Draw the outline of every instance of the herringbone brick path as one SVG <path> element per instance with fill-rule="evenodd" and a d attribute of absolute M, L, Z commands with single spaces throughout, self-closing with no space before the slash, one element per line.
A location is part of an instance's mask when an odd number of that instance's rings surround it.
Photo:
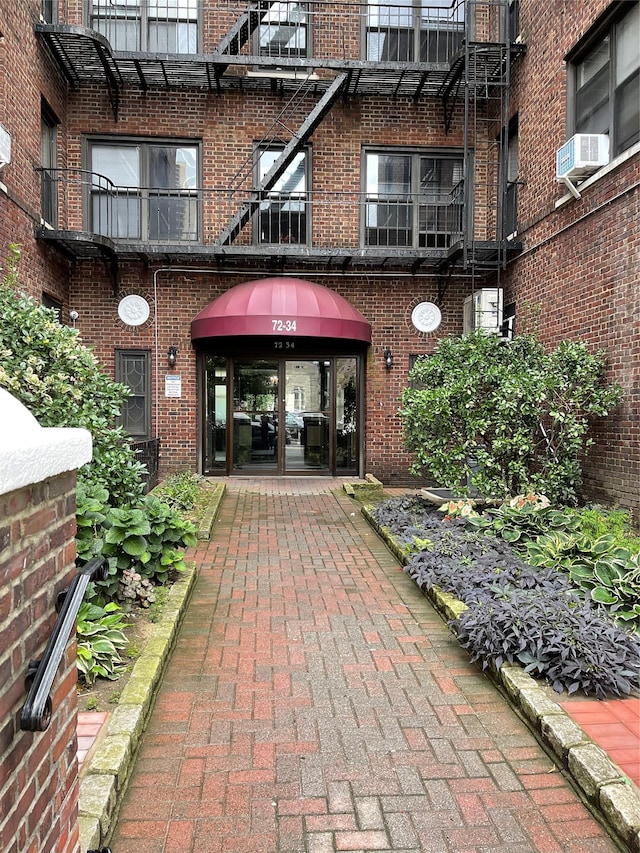
<path fill-rule="evenodd" d="M 601 853 L 617 849 L 510 707 L 454 640 L 443 623 L 359 514 L 356 504 L 336 490 L 335 480 L 230 480 L 213 540 L 195 549 L 201 572 L 135 768 L 111 845 L 114 853 L 329 853 L 336 851 L 392 851 L 396 853 L 561 853 Z"/>

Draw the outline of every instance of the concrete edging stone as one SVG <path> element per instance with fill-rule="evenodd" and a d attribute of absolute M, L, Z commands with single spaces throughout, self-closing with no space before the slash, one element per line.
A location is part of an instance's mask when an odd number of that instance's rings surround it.
<path fill-rule="evenodd" d="M 516 664 L 504 664 L 499 670 L 494 666 L 487 667 L 487 672 L 515 709 L 520 713 L 539 740 L 569 776 L 582 797 L 617 842 L 623 844 L 630 853 L 640 853 L 640 793 L 636 787 L 561 706 L 551 699 L 537 681 Z M 454 619 L 467 606 L 452 595 L 434 587 L 426 596 L 441 615 L 447 619 Z M 389 529 L 378 524 L 371 514 L 371 507 L 362 506 L 362 514 L 402 565 L 407 565 L 409 558 L 402 550 Z"/>
<path fill-rule="evenodd" d="M 197 578 L 196 562 L 187 561 L 187 568 L 168 590 L 167 599 L 147 644 L 134 666 L 129 679 L 123 690 L 118 704 L 110 715 L 93 753 L 86 764 L 80 782 L 78 815 L 81 853 L 100 848 L 108 843 L 135 760 L 137 751 L 155 700 L 155 691 L 160 683 L 176 639 L 178 631 Z M 219 484 L 215 489 L 197 529 L 197 540 L 208 540 L 225 491 L 225 484 Z"/>

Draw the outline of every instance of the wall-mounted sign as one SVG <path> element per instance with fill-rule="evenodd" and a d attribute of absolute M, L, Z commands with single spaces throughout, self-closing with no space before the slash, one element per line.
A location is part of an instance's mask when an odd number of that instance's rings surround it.
<path fill-rule="evenodd" d="M 434 303 L 428 302 L 421 302 L 413 309 L 411 317 L 412 323 L 417 330 L 421 332 L 431 332 L 437 329 L 441 322 L 442 317 L 440 309 Z"/>
<path fill-rule="evenodd" d="M 182 379 L 181 375 L 165 375 L 165 398 L 182 398 Z"/>
<path fill-rule="evenodd" d="M 134 294 L 130 294 L 121 299 L 118 306 L 118 315 L 121 321 L 126 324 L 132 326 L 139 326 L 146 322 L 150 314 L 150 308 L 147 300 L 141 296 Z"/>

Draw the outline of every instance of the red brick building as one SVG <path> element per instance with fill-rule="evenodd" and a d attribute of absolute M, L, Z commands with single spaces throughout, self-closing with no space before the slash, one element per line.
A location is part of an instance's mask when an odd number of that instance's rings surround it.
<path fill-rule="evenodd" d="M 639 194 L 638 2 L 564 0 L 542 5 L 531 0 L 402 0 L 393 4 L 359 3 L 167 0 L 27 0 L 18 4 L 0 0 L 0 124 L 5 163 L 0 170 L 0 252 L 14 241 L 22 247 L 21 279 L 35 296 L 60 307 L 63 322 L 74 323 L 108 369 L 135 392 L 124 413 L 125 426 L 140 441 L 159 439 L 161 471 L 188 469 L 209 474 L 374 474 L 387 483 L 411 483 L 397 411 L 412 359 L 472 325 L 520 328 L 525 310 L 538 312 L 540 334 L 550 346 L 564 337 L 579 338 L 608 352 L 612 375 L 627 392 L 621 408 L 603 427 L 586 471 L 589 495 L 639 509 Z M 570 185 L 556 181 L 556 151 L 575 136 L 591 147 L 581 172 L 562 161 Z"/>

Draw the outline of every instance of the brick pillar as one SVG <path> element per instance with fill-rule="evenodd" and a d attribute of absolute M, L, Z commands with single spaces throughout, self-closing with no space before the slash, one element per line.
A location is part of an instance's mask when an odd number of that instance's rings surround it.
<path fill-rule="evenodd" d="M 68 586 L 75 572 L 75 489 L 77 468 L 91 458 L 91 437 L 84 429 L 43 429 L 15 399 L 0 389 L 0 584 L 0 850 L 4 853 L 79 853 L 77 810 L 79 785 L 76 752 L 76 696 L 75 637 L 71 638 L 51 689 L 53 714 L 46 732 L 20 731 L 20 714 L 26 698 L 25 677 L 30 660 L 40 658 L 56 620 L 55 604 L 57 593 Z"/>

